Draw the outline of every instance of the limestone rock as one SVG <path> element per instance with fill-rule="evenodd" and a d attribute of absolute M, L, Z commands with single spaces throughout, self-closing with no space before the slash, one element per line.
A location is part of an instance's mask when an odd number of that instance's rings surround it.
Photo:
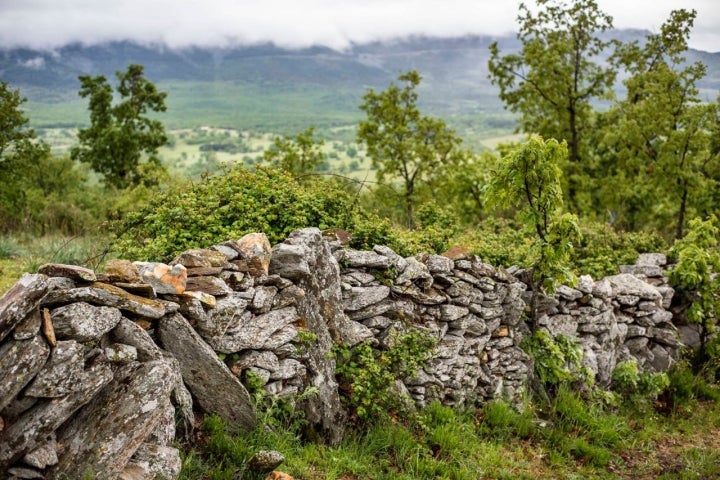
<path fill-rule="evenodd" d="M 114 478 L 120 475 L 130 458 L 153 429 L 163 412 L 158 406 L 169 397 L 174 377 L 169 363 L 162 359 L 148 362 L 127 364 L 119 369 L 113 381 L 58 433 L 58 442 L 64 446 L 58 463 L 51 471 L 50 478 L 57 479 L 73 475 L 85 471 L 90 471 L 100 478 Z"/>
<path fill-rule="evenodd" d="M 112 283 L 119 283 L 117 282 L 133 284 L 141 281 L 141 275 L 136 265 L 127 260 L 115 259 L 111 259 L 105 264 L 104 271 L 108 278 L 108 281 Z"/>
<path fill-rule="evenodd" d="M 226 421 L 247 430 L 253 429 L 256 421 L 255 414 L 249 394 L 245 388 L 213 351 L 192 328 L 181 315 L 176 314 L 161 319 L 158 324 L 157 333 L 163 348 L 175 356 L 179 363 L 183 379 L 197 400 L 199 405 L 207 412 L 217 414 Z M 198 369 L 199 364 L 202 368 Z"/>
<path fill-rule="evenodd" d="M 95 282 L 97 278 L 94 271 L 90 269 L 78 266 L 50 263 L 39 266 L 38 273 L 46 275 L 49 277 L 65 277 L 75 281 L 86 282 Z"/>
<path fill-rule="evenodd" d="M 50 398 L 60 397 L 68 394 L 78 388 L 78 382 L 82 379 L 84 366 L 84 350 L 82 345 L 73 340 L 59 341 L 51 353 L 49 360 L 24 392 L 26 396 Z"/>
<path fill-rule="evenodd" d="M 51 310 L 51 316 L 55 334 L 58 339 L 70 339 L 85 342 L 95 340 L 111 330 L 118 324 L 122 316 L 118 308 L 106 307 L 97 307 L 84 302 L 77 302 Z"/>
<path fill-rule="evenodd" d="M 263 473 L 272 471 L 284 462 L 285 460 L 284 456 L 279 452 L 262 450 L 255 453 L 248 462 L 248 468 L 253 471 Z"/>
<path fill-rule="evenodd" d="M 41 470 L 58 463 L 57 449 L 57 445 L 55 433 L 53 432 L 49 437 L 46 442 L 24 456 L 22 460 L 26 464 Z"/>
<path fill-rule="evenodd" d="M 164 316 L 167 311 L 166 303 L 159 300 L 154 300 L 134 295 L 114 286 L 97 282 L 87 287 L 82 287 L 69 290 L 49 292 L 42 300 L 42 304 L 48 306 L 78 302 L 86 302 L 103 306 L 114 307 L 142 316 L 155 319 Z"/>
<path fill-rule="evenodd" d="M 269 267 L 269 272 L 293 280 L 297 280 L 308 277 L 311 274 L 307 259 L 305 250 L 302 245 L 294 245 L 286 243 L 280 243 L 273 248 L 272 255 Z"/>
<path fill-rule="evenodd" d="M 123 317 L 113 330 L 110 333 L 110 337 L 114 342 L 131 346 L 135 348 L 137 359 L 142 362 L 159 359 L 163 358 L 162 352 L 145 330 L 136 323 L 124 317 Z"/>
<path fill-rule="evenodd" d="M 369 306 L 379 303 L 390 295 L 390 287 L 384 286 L 366 287 L 352 287 L 349 289 L 342 292 L 343 302 L 343 310 L 350 312 L 357 311 Z"/>
<path fill-rule="evenodd" d="M 134 262 L 140 273 L 143 281 L 153 286 L 157 294 L 179 294 L 185 291 L 187 279 L 187 270 L 183 265 L 179 264 L 171 266 L 162 263 L 144 262 Z"/>
<path fill-rule="evenodd" d="M 35 376 L 43 367 L 50 353 L 50 349 L 41 337 L 37 336 L 28 340 L 10 340 L 0 345 L 0 411 L 10 404 L 18 394 Z"/>
<path fill-rule="evenodd" d="M 192 250 L 187 250 L 176 257 L 168 264 L 171 265 L 181 264 L 187 268 L 222 267 L 227 263 L 226 255 L 224 253 L 211 249 L 194 249 Z"/>
<path fill-rule="evenodd" d="M 226 242 L 225 245 L 229 246 L 237 251 L 240 257 L 232 263 L 240 267 L 240 271 L 249 273 L 254 276 L 267 275 L 270 263 L 271 255 L 272 250 L 267 236 L 263 233 L 250 233 L 236 241 L 230 242 Z"/>
<path fill-rule="evenodd" d="M 45 275 L 39 274 L 23 274 L 16 284 L 0 298 L 0 342 L 15 328 L 15 326 L 27 316 L 27 314 L 37 306 L 39 300 L 45 295 L 49 288 L 48 283 L 48 279 Z"/>
<path fill-rule="evenodd" d="M 100 363 L 95 363 L 87 370 L 78 385 L 78 389 L 63 397 L 40 401 L 8 427 L 0 433 L 0 471 L 40 445 L 61 425 L 74 413 L 93 398 L 113 377 L 113 373 L 107 365 Z"/>
<path fill-rule="evenodd" d="M 661 302 L 662 296 L 656 288 L 645 282 L 630 274 L 620 274 L 612 276 L 606 278 L 612 289 L 612 296 L 629 295 L 636 296 L 641 298 Z"/>

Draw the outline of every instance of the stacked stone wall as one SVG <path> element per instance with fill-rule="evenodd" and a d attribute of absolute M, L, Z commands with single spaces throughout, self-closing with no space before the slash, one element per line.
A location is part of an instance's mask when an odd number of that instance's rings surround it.
<path fill-rule="evenodd" d="M 436 399 L 451 405 L 480 403 L 501 397 L 518 399 L 527 383 L 531 361 L 519 346 L 528 331 L 523 317 L 529 293 L 521 270 L 491 267 L 460 248 L 441 255 L 420 255 L 404 259 L 383 245 L 366 252 L 348 249 L 335 238 L 324 238 L 318 229 L 304 229 L 271 249 L 264 234 L 254 234 L 205 249 L 185 252 L 168 264 L 112 260 L 101 273 L 79 267 L 49 264 L 26 276 L 0 299 L 0 475 L 16 478 L 71 478 L 82 470 L 102 478 L 177 478 L 180 467 L 179 452 L 172 445 L 175 438 L 191 434 L 195 412 L 213 413 L 244 429 L 254 428 L 256 419 L 251 397 L 241 382 L 249 377 L 269 394 L 291 399 L 311 388 L 315 393 L 296 404 L 308 421 L 308 434 L 335 445 L 342 439 L 346 418 L 334 374 L 333 345 L 369 342 L 377 348 L 389 348 L 395 333 L 417 328 L 438 341 L 427 366 L 400 388 L 420 406 Z M 681 347 L 669 308 L 673 293 L 664 274 L 665 258 L 648 254 L 618 275 L 596 281 L 584 276 L 575 288 L 561 287 L 555 297 L 543 299 L 540 325 L 551 333 L 575 336 L 586 351 L 585 360 L 606 385 L 617 362 L 634 358 L 643 369 L 668 369 Z"/>

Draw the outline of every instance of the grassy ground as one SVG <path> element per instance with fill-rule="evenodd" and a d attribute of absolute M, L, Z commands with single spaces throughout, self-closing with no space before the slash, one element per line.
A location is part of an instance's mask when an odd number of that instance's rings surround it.
<path fill-rule="evenodd" d="M 60 263 L 86 266 L 94 268 L 104 260 L 103 249 L 107 242 L 103 238 L 87 237 L 69 237 L 58 235 L 36 238 L 21 236 L 8 236 L 0 237 L 0 296 L 12 287 L 25 272 L 35 273 L 40 266 L 46 263 Z"/>
<path fill-rule="evenodd" d="M 234 434 L 215 417 L 205 417 L 192 444 L 185 445 L 183 479 L 211 479 L 254 478 L 245 468 L 245 462 L 258 449 L 277 449 L 287 457 L 285 462 L 279 469 L 298 479 L 313 480 L 408 479 L 667 479 L 720 479 L 720 408 L 717 403 L 693 403 L 691 407 L 665 414 L 649 413 L 641 414 L 630 410 L 596 419 L 595 433 L 612 425 L 616 434 L 583 443 L 583 427 L 577 424 L 569 430 L 562 420 L 556 424 L 544 423 L 530 415 L 514 413 L 496 404 L 474 412 L 458 412 L 435 404 L 420 413 L 421 425 L 406 426 L 395 420 L 377 425 L 362 433 L 351 433 L 338 449 L 302 442 L 287 424 L 271 432 L 264 427 L 248 434 Z"/>

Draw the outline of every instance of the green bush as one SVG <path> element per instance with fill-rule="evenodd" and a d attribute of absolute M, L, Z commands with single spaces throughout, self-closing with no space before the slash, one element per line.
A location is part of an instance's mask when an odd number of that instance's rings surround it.
<path fill-rule="evenodd" d="M 405 411 L 405 399 L 398 398 L 397 392 L 392 390 L 395 381 L 414 376 L 428 361 L 435 345 L 435 339 L 416 329 L 411 329 L 403 333 L 396 332 L 391 333 L 390 346 L 386 349 L 375 348 L 368 342 L 364 342 L 352 348 L 342 345 L 336 345 L 334 349 L 337 361 L 336 373 L 339 377 L 347 404 L 358 419 L 365 421 L 373 419 L 377 421 L 391 412 Z"/>
<path fill-rule="evenodd" d="M 632 360 L 628 360 L 617 364 L 612 374 L 612 387 L 615 392 L 621 395 L 627 405 L 642 409 L 655 400 L 661 393 L 667 389 L 670 384 L 670 380 L 666 372 L 659 372 L 655 373 L 647 372 L 640 373 L 636 362 Z"/>
<path fill-rule="evenodd" d="M 313 226 L 322 229 L 334 227 L 346 229 L 351 226 L 354 216 L 352 205 L 353 199 L 348 190 L 338 183 L 320 180 L 304 181 L 301 185 L 286 172 L 270 168 L 261 168 L 251 171 L 239 166 L 225 168 L 220 175 L 207 177 L 197 183 L 188 183 L 162 193 L 138 211 L 128 214 L 125 219 L 114 226 L 116 237 L 115 247 L 122 256 L 142 260 L 166 261 L 186 249 L 204 247 L 252 232 L 264 232 L 272 244 L 286 238 L 293 230 Z"/>

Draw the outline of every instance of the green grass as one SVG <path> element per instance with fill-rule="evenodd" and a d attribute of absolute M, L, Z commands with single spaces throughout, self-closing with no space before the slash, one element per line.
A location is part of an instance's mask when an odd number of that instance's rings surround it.
<path fill-rule="evenodd" d="M 215 417 L 206 417 L 202 429 L 203 442 L 184 446 L 184 468 L 181 478 L 253 478 L 245 469 L 246 462 L 255 451 L 263 449 L 280 450 L 287 459 L 278 469 L 298 479 L 476 479 L 480 478 L 505 479 L 590 479 L 661 478 L 665 479 L 720 478 L 720 454 L 717 437 L 720 432 L 720 408 L 717 403 L 692 403 L 692 407 L 664 415 L 626 410 L 615 413 L 576 399 L 560 398 L 551 412 L 535 410 L 529 404 L 523 414 L 501 402 L 488 403 L 479 410 L 460 411 L 434 403 L 420 411 L 413 421 L 400 422 L 391 418 L 350 432 L 338 448 L 305 442 L 288 428 L 261 427 L 250 433 L 231 432 Z"/>
<path fill-rule="evenodd" d="M 16 283 L 24 272 L 35 273 L 40 266 L 46 263 L 56 263 L 86 266 L 94 269 L 105 260 L 104 249 L 107 242 L 104 238 L 87 236 L 81 237 L 69 237 L 57 235 L 51 235 L 38 238 L 33 238 L 21 236 L 0 236 L 0 296 Z"/>

